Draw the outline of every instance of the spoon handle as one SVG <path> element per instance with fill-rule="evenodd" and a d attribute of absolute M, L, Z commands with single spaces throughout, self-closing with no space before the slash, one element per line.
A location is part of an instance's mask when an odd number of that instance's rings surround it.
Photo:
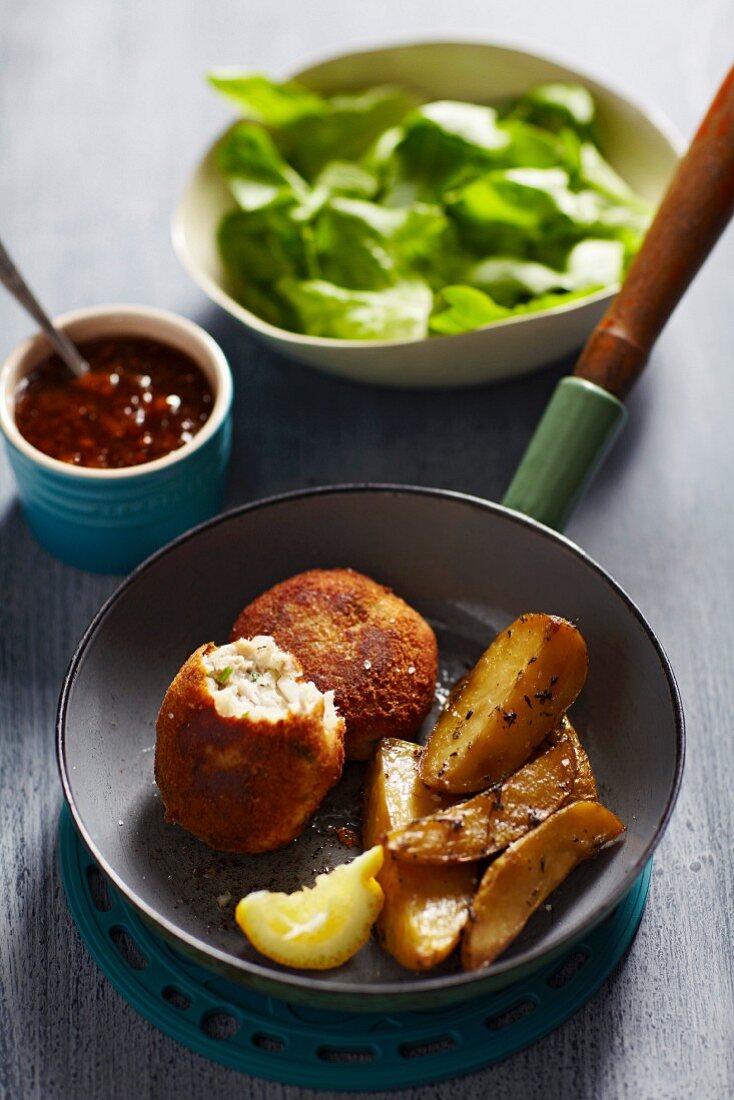
<path fill-rule="evenodd" d="M 65 332 L 55 327 L 24 280 L 0 239 L 0 281 L 6 288 L 36 321 L 49 340 L 56 352 L 74 375 L 80 376 L 88 371 L 89 367 Z"/>

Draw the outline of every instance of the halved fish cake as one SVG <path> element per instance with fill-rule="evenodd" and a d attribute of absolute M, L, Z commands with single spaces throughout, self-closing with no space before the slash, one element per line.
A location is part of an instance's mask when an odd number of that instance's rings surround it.
<path fill-rule="evenodd" d="M 297 837 L 322 799 L 342 774 L 344 722 L 335 709 L 333 691 L 322 692 L 306 678 L 296 658 L 279 648 L 271 636 L 258 636 L 217 647 L 213 642 L 199 648 L 184 664 L 166 693 L 156 724 L 155 776 L 165 804 L 167 821 L 178 824 L 212 847 L 224 851 L 255 853 L 279 848 Z"/>

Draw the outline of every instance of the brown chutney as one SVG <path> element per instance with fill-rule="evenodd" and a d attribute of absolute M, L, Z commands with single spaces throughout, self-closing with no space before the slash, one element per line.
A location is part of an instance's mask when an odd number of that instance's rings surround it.
<path fill-rule="evenodd" d="M 159 341 L 140 337 L 110 336 L 79 343 L 78 349 L 91 368 L 83 377 L 73 377 L 58 355 L 49 355 L 20 382 L 15 393 L 15 420 L 20 433 L 34 447 L 51 457 L 76 466 L 114 469 L 140 465 L 165 456 L 191 440 L 209 418 L 214 402 L 213 390 L 201 369 L 187 354 Z"/>

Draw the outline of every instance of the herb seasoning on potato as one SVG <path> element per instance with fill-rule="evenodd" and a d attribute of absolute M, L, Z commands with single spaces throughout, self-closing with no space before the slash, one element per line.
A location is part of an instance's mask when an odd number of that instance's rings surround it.
<path fill-rule="evenodd" d="M 544 614 L 523 614 L 495 639 L 468 676 L 463 688 L 442 713 L 426 747 L 420 766 L 421 779 L 434 788 L 455 793 L 469 793 L 486 788 L 510 775 L 528 759 L 535 748 L 557 726 L 578 695 L 586 679 L 588 660 L 587 646 L 578 630 L 566 619 Z"/>
<path fill-rule="evenodd" d="M 612 812 L 597 802 L 580 801 L 559 810 L 537 828 L 514 843 L 489 866 L 472 903 L 472 917 L 463 939 L 462 960 L 465 969 L 472 970 L 487 966 L 504 951 L 522 930 L 529 918 L 576 866 L 622 834 L 626 828 Z"/>
<path fill-rule="evenodd" d="M 397 859 L 419 863 L 448 864 L 482 859 L 496 853 L 537 825 L 572 797 L 576 768 L 575 758 L 567 745 L 562 743 L 548 748 L 503 783 L 456 806 L 441 810 L 389 833 L 387 837 L 387 848 Z"/>

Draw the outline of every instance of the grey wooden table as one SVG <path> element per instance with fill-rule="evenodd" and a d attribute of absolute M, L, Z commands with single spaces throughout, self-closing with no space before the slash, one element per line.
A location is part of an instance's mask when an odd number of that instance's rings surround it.
<path fill-rule="evenodd" d="M 168 241 L 169 213 L 192 163 L 228 114 L 200 80 L 210 65 L 243 63 L 282 74 L 303 60 L 351 45 L 401 38 L 502 36 L 534 43 L 658 103 L 688 136 L 731 59 L 731 0 L 669 1 L 665 8 L 624 0 L 603 6 L 583 0 L 516 0 L 502 7 L 463 0 L 374 0 L 369 4 L 269 0 L 268 4 L 183 0 L 174 5 L 148 0 L 35 0 L 24 5 L 0 0 L 0 231 L 49 307 L 56 312 L 95 302 L 132 301 L 171 307 L 200 321 L 222 343 L 234 368 L 238 393 L 231 504 L 291 488 L 347 480 L 401 481 L 450 487 L 495 498 L 501 493 L 561 369 L 478 392 L 435 395 L 364 391 L 290 365 L 253 346 L 231 320 L 207 304 L 177 266 Z M 732 953 L 733 595 L 734 234 L 729 233 L 675 316 L 630 404 L 631 423 L 569 533 L 608 567 L 641 605 L 662 638 L 679 676 L 690 728 L 687 771 L 675 818 L 660 848 L 644 922 L 628 958 L 598 996 L 561 1029 L 521 1055 L 481 1074 L 414 1093 L 416 1097 L 599 1098 L 727 1097 L 734 1093 Z M 303 1091 L 251 1080 L 193 1055 L 140 1019 L 101 976 L 70 922 L 57 872 L 55 849 L 60 796 L 53 749 L 54 714 L 60 679 L 83 627 L 117 582 L 61 566 L 36 545 L 23 522 L 4 455 L 0 474 L 0 1096 L 14 1098 L 202 1098 L 216 1095 L 295 1098 Z M 0 300 L 0 354 L 6 354 L 29 327 L 14 304 Z"/>

